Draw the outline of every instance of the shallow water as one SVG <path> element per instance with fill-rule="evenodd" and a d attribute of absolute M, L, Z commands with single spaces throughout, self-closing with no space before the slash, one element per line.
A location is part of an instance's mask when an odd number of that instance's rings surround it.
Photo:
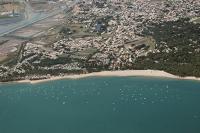
<path fill-rule="evenodd" d="M 200 133 L 200 82 L 196 81 L 175 80 L 154 78 L 132 77 L 92 77 L 94 78 L 89 78 L 74 80 L 65 80 L 53 81 L 34 85 L 26 84 L 0 84 L 0 133 Z"/>

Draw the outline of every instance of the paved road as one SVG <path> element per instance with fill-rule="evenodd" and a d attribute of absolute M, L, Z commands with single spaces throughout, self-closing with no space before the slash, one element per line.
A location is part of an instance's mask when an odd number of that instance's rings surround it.
<path fill-rule="evenodd" d="M 26 14 L 27 19 L 24 20 L 16 23 L 14 24 L 4 25 L 0 25 L 0 37 L 1 37 L 15 31 L 28 26 L 39 21 L 43 20 L 52 16 L 54 16 L 58 14 L 63 11 L 64 9 L 59 8 L 59 7 L 51 12 L 52 13 L 33 13 L 31 8 L 30 7 L 27 3 L 25 3 L 27 8 L 27 13 L 26 11 L 27 16 Z M 69 5 L 73 6 L 78 2 L 80 1 L 78 0 L 77 0 Z M 68 8 L 64 10 L 70 10 Z"/>

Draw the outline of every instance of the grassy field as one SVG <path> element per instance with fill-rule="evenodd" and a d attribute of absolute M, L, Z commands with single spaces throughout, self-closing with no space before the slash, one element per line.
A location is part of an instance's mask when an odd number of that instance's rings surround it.
<path fill-rule="evenodd" d="M 10 16 L 4 15 L 0 15 L 0 19 L 12 18 Z"/>
<path fill-rule="evenodd" d="M 44 34 L 39 35 L 41 36 L 36 37 L 33 39 L 31 40 L 34 42 L 41 42 L 45 45 L 47 46 L 54 43 L 55 42 L 59 40 L 60 40 L 65 37 L 80 38 L 91 36 L 96 36 L 96 34 L 95 33 L 91 33 L 87 31 L 89 29 L 85 28 L 85 25 L 81 24 L 64 24 L 62 25 L 57 25 L 45 31 Z"/>
<path fill-rule="evenodd" d="M 200 17 L 195 18 L 191 19 L 191 23 L 192 22 L 197 24 L 200 23 Z"/>
<path fill-rule="evenodd" d="M 192 22 L 199 23 L 200 23 L 200 18 L 197 19 Z"/>
<path fill-rule="evenodd" d="M 70 31 L 73 31 L 73 35 L 72 33 L 71 37 L 76 38 L 82 38 L 90 36 L 96 36 L 96 34 L 94 33 L 89 33 L 87 30 L 89 29 L 85 28 L 85 25 L 81 24 L 71 24 L 66 26 L 68 27 L 72 30 Z"/>
<path fill-rule="evenodd" d="M 4 62 L 3 61 L 7 59 L 7 56 L 5 55 L 0 55 L 0 64 Z"/>

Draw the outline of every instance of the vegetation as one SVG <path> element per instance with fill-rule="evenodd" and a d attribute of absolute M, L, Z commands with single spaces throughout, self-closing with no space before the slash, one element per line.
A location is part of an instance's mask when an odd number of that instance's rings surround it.
<path fill-rule="evenodd" d="M 0 19 L 12 18 L 10 16 L 6 15 L 0 15 Z"/>
<path fill-rule="evenodd" d="M 156 46 L 157 52 L 155 52 L 149 53 L 147 57 L 141 57 L 136 60 L 136 63 L 134 67 L 136 69 L 154 69 L 167 71 L 167 72 L 181 76 L 193 76 L 200 77 L 200 24 L 195 24 L 189 21 L 189 19 L 181 19 L 177 21 L 158 23 L 160 24 L 152 24 L 148 26 L 146 30 L 142 31 L 144 35 L 149 35 L 153 36 L 156 41 L 157 47 Z"/>

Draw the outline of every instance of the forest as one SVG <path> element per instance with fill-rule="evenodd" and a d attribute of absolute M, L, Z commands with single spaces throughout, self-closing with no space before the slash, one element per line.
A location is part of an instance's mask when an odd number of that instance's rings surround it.
<path fill-rule="evenodd" d="M 153 24 L 149 24 L 145 30 L 143 31 L 143 35 L 146 36 L 153 36 L 153 37 L 156 41 L 156 45 L 157 52 L 151 52 L 146 56 L 141 57 L 137 58 L 136 62 L 134 66 L 134 69 L 150 69 L 163 70 L 172 74 L 178 75 L 181 76 L 191 76 L 200 77 L 200 24 L 195 24 L 189 21 L 189 19 L 180 19 L 177 21 L 168 22 L 164 22 L 157 24 L 158 23 Z"/>

